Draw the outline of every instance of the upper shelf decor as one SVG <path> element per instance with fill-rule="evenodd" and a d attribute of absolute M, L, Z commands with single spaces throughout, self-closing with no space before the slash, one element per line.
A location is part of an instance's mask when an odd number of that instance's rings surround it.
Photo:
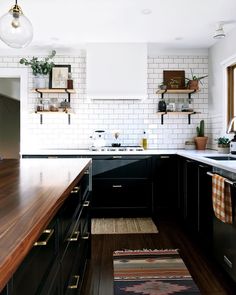
<path fill-rule="evenodd" d="M 71 65 L 54 65 L 51 70 L 50 74 L 49 83 L 49 88 L 56 89 L 63 89 L 67 88 L 67 82 L 69 75 L 69 74 L 71 71 Z"/>
<path fill-rule="evenodd" d="M 187 83 L 187 87 L 190 89 L 195 90 L 199 90 L 199 80 L 201 84 L 202 84 L 201 80 L 207 77 L 209 75 L 206 75 L 198 77 L 195 74 L 194 76 L 193 72 L 191 68 L 191 78 L 184 78 L 188 81 Z"/>
<path fill-rule="evenodd" d="M 47 88 L 46 83 L 46 78 L 47 76 L 50 72 L 54 65 L 53 61 L 52 60 L 56 54 L 56 50 L 52 50 L 51 54 L 46 57 L 42 59 L 40 59 L 37 57 L 32 56 L 34 57 L 30 60 L 25 59 L 27 58 L 21 58 L 19 62 L 27 66 L 30 66 L 35 77 L 34 83 L 35 82 L 34 88 Z"/>
<path fill-rule="evenodd" d="M 167 89 L 184 89 L 185 87 L 185 71 L 181 70 L 182 71 L 176 70 L 171 71 L 167 70 L 164 70 L 163 73 L 163 79 L 164 83 L 163 84 L 167 86 Z"/>

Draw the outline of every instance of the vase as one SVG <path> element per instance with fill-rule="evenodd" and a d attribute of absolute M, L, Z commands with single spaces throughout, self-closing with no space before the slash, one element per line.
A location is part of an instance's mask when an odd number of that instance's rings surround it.
<path fill-rule="evenodd" d="M 231 153 L 230 152 L 230 147 L 219 144 L 218 145 L 217 149 L 218 153 L 227 154 Z"/>
<path fill-rule="evenodd" d="M 188 88 L 192 90 L 199 90 L 199 81 L 197 80 L 190 80 L 188 83 Z"/>
<path fill-rule="evenodd" d="M 34 78 L 34 88 L 48 88 L 47 83 L 47 76 L 45 75 L 36 75 Z"/>
<path fill-rule="evenodd" d="M 196 149 L 199 150 L 204 150 L 206 149 L 206 145 L 207 143 L 208 137 L 204 136 L 200 137 L 196 137 L 194 138 L 196 146 Z"/>

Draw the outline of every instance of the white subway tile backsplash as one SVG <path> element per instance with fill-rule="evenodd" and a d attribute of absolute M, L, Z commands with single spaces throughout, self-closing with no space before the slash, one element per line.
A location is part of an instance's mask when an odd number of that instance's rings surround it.
<path fill-rule="evenodd" d="M 219 123 L 214 123 L 217 117 L 207 121 L 208 115 L 208 79 L 202 80 L 201 91 L 193 95 L 192 103 L 194 110 L 202 114 L 191 115 L 191 125 L 188 124 L 188 118 L 186 114 L 174 115 L 164 115 L 164 125 L 161 124 L 161 116 L 157 114 L 158 103 L 160 99 L 160 95 L 155 94 L 159 83 L 163 83 L 163 70 L 185 70 L 186 78 L 191 76 L 190 68 L 194 74 L 200 76 L 208 74 L 208 56 L 160 55 L 155 57 L 149 56 L 148 61 L 147 75 L 148 97 L 146 100 L 101 100 L 97 101 L 88 99 L 86 95 L 86 56 L 80 56 L 60 55 L 55 58 L 55 64 L 71 64 L 76 94 L 71 95 L 71 105 L 74 113 L 71 116 L 71 124 L 68 126 L 68 117 L 64 114 L 51 114 L 43 115 L 43 124 L 40 124 L 39 115 L 33 113 L 36 103 L 39 98 L 38 94 L 32 92 L 33 84 L 33 76 L 29 67 L 28 94 L 27 102 L 28 104 L 28 113 L 26 116 L 26 131 L 32 147 L 43 148 L 85 148 L 89 146 L 89 137 L 96 129 L 103 129 L 107 131 L 107 137 L 111 135 L 112 130 L 120 130 L 122 143 L 134 145 L 139 144 L 143 130 L 146 130 L 148 137 L 148 144 L 150 148 L 184 148 L 184 142 L 193 138 L 196 134 L 196 127 L 201 119 L 206 119 L 206 129 L 212 139 L 214 135 L 210 134 L 211 127 L 215 124 L 214 129 L 220 129 L 221 123 L 221 118 L 219 118 Z M 20 56 L 8 56 L 4 57 L 0 57 L 0 67 L 26 67 L 19 64 Z M 187 95 L 166 95 L 165 98 L 170 102 L 182 103 L 188 100 Z M 66 98 L 66 96 L 61 95 L 57 95 L 61 100 Z M 56 97 L 54 95 L 47 97 Z"/>

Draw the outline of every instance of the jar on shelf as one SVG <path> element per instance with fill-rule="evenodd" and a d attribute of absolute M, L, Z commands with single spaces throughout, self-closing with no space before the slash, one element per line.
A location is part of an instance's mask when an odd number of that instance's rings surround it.
<path fill-rule="evenodd" d="M 43 111 L 50 111 L 50 104 L 49 100 L 44 100 L 43 103 Z"/>
<path fill-rule="evenodd" d="M 51 101 L 50 107 L 50 111 L 55 112 L 59 111 L 58 110 L 59 105 L 58 102 L 57 98 L 52 98 Z"/>

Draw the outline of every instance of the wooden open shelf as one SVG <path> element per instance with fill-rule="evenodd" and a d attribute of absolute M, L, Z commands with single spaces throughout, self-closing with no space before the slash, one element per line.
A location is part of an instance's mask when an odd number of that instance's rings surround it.
<path fill-rule="evenodd" d="M 75 89 L 57 89 L 41 88 L 37 88 L 33 90 L 33 92 L 46 93 L 72 93 L 70 94 L 76 93 Z"/>
<path fill-rule="evenodd" d="M 200 112 L 191 111 L 187 112 L 188 111 L 184 112 L 185 111 L 179 112 L 175 112 L 169 111 L 171 112 L 166 111 L 168 112 L 157 112 L 158 115 L 161 115 L 161 123 L 163 126 L 164 122 L 164 115 L 187 115 L 188 117 L 188 124 L 191 124 L 191 115 L 198 114 L 200 114 Z"/>
<path fill-rule="evenodd" d="M 158 89 L 156 92 L 156 94 L 166 94 L 164 93 L 169 94 L 191 94 L 199 91 L 191 89 L 169 89 L 161 90 L 163 89 Z"/>

